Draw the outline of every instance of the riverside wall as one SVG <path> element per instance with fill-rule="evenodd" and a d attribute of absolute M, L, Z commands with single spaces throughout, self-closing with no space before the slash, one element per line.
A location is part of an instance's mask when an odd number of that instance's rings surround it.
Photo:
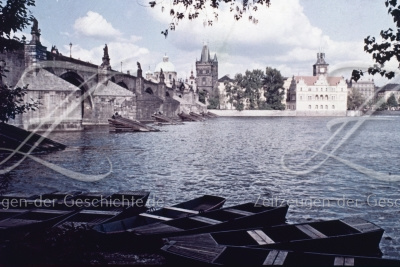
<path fill-rule="evenodd" d="M 291 110 L 245 110 L 241 111 L 233 110 L 223 110 L 209 109 L 209 111 L 219 116 L 224 117 L 252 117 L 256 116 L 263 117 L 271 117 L 276 116 L 276 117 L 280 116 L 284 117 L 305 116 L 361 116 L 362 112 L 355 111 L 351 111 L 325 112 L 310 112 Z"/>

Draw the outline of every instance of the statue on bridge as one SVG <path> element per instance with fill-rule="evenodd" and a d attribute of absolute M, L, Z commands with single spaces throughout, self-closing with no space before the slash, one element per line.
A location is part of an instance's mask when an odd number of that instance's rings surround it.
<path fill-rule="evenodd" d="M 138 66 L 137 73 L 137 77 L 142 77 L 142 70 L 141 65 L 138 61 L 137 64 L 137 68 Z"/>
<path fill-rule="evenodd" d="M 103 47 L 104 54 L 102 60 L 102 65 L 101 63 L 100 68 L 108 70 L 111 70 L 110 61 L 110 57 L 109 57 L 107 44 L 106 43 L 104 49 Z"/>
<path fill-rule="evenodd" d="M 103 57 L 105 58 L 109 58 L 108 49 L 107 44 L 105 44 L 105 47 L 103 49 L 104 53 Z"/>

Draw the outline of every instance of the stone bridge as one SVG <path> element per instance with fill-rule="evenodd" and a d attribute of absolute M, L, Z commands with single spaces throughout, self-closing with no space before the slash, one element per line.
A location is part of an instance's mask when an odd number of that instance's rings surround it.
<path fill-rule="evenodd" d="M 190 99 L 189 110 L 197 112 L 205 111 L 205 106 L 198 102 L 198 97 L 182 97 L 182 92 L 178 92 L 175 85 L 166 87 L 164 74 L 161 72 L 159 84 L 143 78 L 139 61 L 136 76 L 112 70 L 107 45 L 104 48 L 104 52 L 100 66 L 69 57 L 61 55 L 54 46 L 49 52 L 40 42 L 40 30 L 35 27 L 35 23 L 31 30 L 32 40 L 17 51 L 0 54 L 0 58 L 6 61 L 10 74 L 4 81 L 10 86 L 23 86 L 28 85 L 27 99 L 38 99 L 41 104 L 38 112 L 29 112 L 18 117 L 13 123 L 27 129 L 44 129 L 53 128 L 63 130 L 77 130 L 82 129 L 82 125 L 107 124 L 110 117 L 117 112 L 125 117 L 142 121 L 149 121 L 154 119 L 150 116 L 156 112 L 160 112 L 169 117 L 176 117 L 184 105 L 186 110 L 188 106 L 187 101 L 182 99 Z M 194 91 L 185 93 L 195 95 Z"/>

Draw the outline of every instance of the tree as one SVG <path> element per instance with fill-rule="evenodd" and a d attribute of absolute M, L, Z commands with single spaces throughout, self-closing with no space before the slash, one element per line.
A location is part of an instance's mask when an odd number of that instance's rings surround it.
<path fill-rule="evenodd" d="M 9 0 L 3 5 L 4 0 L 0 0 L 0 53 L 4 52 L 4 50 L 8 50 L 8 51 L 16 49 L 20 46 L 20 39 L 12 35 L 16 32 L 21 31 L 29 25 L 33 18 L 31 13 L 28 8 L 35 5 L 35 0 Z"/>
<path fill-rule="evenodd" d="M 167 37 L 168 33 L 168 29 L 174 31 L 180 21 L 185 19 L 192 20 L 198 19 L 200 16 L 204 16 L 203 25 L 206 26 L 211 26 L 218 21 L 218 12 L 221 5 L 229 5 L 229 9 L 233 14 L 233 18 L 236 20 L 241 20 L 245 15 L 249 15 L 246 17 L 253 23 L 257 25 L 258 21 L 254 14 L 260 7 L 264 6 L 268 8 L 271 4 L 271 0 L 254 0 L 252 1 L 244 0 L 239 1 L 233 0 L 175 0 L 170 3 L 169 10 L 165 10 L 167 3 L 163 1 L 159 2 L 153 1 L 148 2 L 148 6 L 152 8 L 159 6 L 161 6 L 161 12 L 168 11 L 172 20 L 168 28 L 160 33 Z"/>
<path fill-rule="evenodd" d="M 244 108 L 244 90 L 237 84 L 236 80 L 241 79 L 240 76 L 243 76 L 240 74 L 236 74 L 233 83 L 227 81 L 224 83 L 225 87 L 226 95 L 228 99 L 228 102 L 232 104 L 236 109 L 237 110 L 242 111 Z"/>
<path fill-rule="evenodd" d="M 219 109 L 220 104 L 219 101 L 220 101 L 219 94 L 216 95 L 208 98 L 209 105 L 206 107 L 209 109 Z"/>
<path fill-rule="evenodd" d="M 268 67 L 266 69 L 265 76 L 263 81 L 264 95 L 266 99 L 265 105 L 266 103 L 265 109 L 284 110 L 286 106 L 282 102 L 285 93 L 283 88 L 284 80 L 279 70 Z"/>
<path fill-rule="evenodd" d="M 394 107 L 398 107 L 398 103 L 396 99 L 394 94 L 392 93 L 388 99 L 387 100 L 387 106 L 390 108 Z"/>
<path fill-rule="evenodd" d="M 393 78 L 395 74 L 394 71 L 388 71 L 384 69 L 384 65 L 388 62 L 393 58 L 400 63 L 400 5 L 397 6 L 397 0 L 386 0 L 385 4 L 388 9 L 388 13 L 393 17 L 393 20 L 396 25 L 396 29 L 394 30 L 390 28 L 386 30 L 382 30 L 380 33 L 382 40 L 381 42 L 377 42 L 376 38 L 369 36 L 364 39 L 364 51 L 372 55 L 373 60 L 377 63 L 372 67 L 368 68 L 367 72 L 372 75 L 379 74 L 389 79 Z M 356 81 L 364 74 L 364 70 L 353 70 L 352 75 L 352 79 Z"/>
<path fill-rule="evenodd" d="M 2 0 L 0 0 L 0 53 L 17 49 L 22 45 L 19 39 L 11 35 L 12 34 L 25 28 L 33 18 L 27 7 L 34 6 L 35 0 L 8 0 L 4 5 Z M 20 114 L 32 109 L 33 111 L 39 104 L 39 102 L 24 102 L 24 97 L 27 92 L 27 87 L 12 89 L 3 83 L 4 72 L 8 72 L 5 68 L 6 62 L 0 60 L 0 123 L 8 122 L 9 119 L 14 119 L 17 114 Z"/>
<path fill-rule="evenodd" d="M 364 97 L 358 90 L 354 88 L 350 88 L 347 98 L 347 109 L 350 110 L 356 110 L 365 102 L 365 98 Z"/>
<path fill-rule="evenodd" d="M 243 96 L 249 104 L 248 105 L 248 109 L 252 110 L 253 109 L 258 109 L 261 102 L 260 99 L 261 94 L 260 91 L 262 87 L 264 76 L 264 74 L 262 70 L 257 69 L 252 71 L 246 70 L 245 75 L 239 74 L 235 76 L 235 82 L 238 86 L 242 88 L 243 92 Z"/>

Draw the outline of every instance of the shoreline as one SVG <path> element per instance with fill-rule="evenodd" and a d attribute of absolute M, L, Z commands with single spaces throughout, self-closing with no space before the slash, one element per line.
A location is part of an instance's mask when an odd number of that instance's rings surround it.
<path fill-rule="evenodd" d="M 245 110 L 241 111 L 235 110 L 225 110 L 209 109 L 208 111 L 217 115 L 221 117 L 359 117 L 363 115 L 362 111 L 347 110 L 346 112 L 340 111 L 334 113 L 330 112 L 308 112 L 292 110 Z M 400 116 L 400 111 L 375 111 L 371 116 Z"/>

